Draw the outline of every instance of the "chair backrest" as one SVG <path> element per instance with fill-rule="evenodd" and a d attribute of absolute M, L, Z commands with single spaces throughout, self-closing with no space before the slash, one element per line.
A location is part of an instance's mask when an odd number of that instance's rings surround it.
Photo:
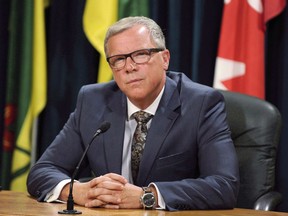
<path fill-rule="evenodd" d="M 232 133 L 232 137 L 237 153 L 239 162 L 240 174 L 240 188 L 238 198 L 237 207 L 242 208 L 253 208 L 255 202 L 258 198 L 266 193 L 274 190 L 275 182 L 275 174 L 276 152 L 280 137 L 281 129 L 281 115 L 277 108 L 269 102 L 250 96 L 229 91 L 220 90 L 225 99 L 228 122 Z"/>

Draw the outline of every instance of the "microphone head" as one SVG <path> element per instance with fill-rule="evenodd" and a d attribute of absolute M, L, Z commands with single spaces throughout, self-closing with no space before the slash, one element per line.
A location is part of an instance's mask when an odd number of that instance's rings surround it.
<path fill-rule="evenodd" d="M 111 123 L 110 125 L 110 122 L 104 121 L 99 128 L 99 129 L 101 132 L 102 133 L 106 132 L 110 127 Z"/>

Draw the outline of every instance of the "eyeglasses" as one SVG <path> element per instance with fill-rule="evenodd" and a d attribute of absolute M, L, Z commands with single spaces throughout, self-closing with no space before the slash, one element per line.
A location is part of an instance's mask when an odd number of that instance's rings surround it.
<path fill-rule="evenodd" d="M 148 49 L 145 49 L 137 50 L 128 54 L 115 55 L 110 57 L 107 57 L 106 59 L 112 69 L 120 70 L 124 68 L 126 64 L 126 60 L 129 56 L 135 64 L 143 64 L 148 62 L 151 58 L 152 53 L 159 52 L 165 50 L 162 48 L 152 48 Z"/>

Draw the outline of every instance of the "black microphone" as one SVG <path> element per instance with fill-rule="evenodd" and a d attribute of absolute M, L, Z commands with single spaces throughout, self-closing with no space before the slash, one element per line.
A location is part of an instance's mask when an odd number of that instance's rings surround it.
<path fill-rule="evenodd" d="M 106 121 L 104 121 L 99 128 L 95 133 L 86 148 L 76 168 L 73 173 L 70 184 L 68 200 L 67 201 L 67 209 L 60 211 L 57 212 L 60 214 L 82 214 L 82 212 L 80 211 L 74 210 L 73 190 L 73 188 L 74 180 L 76 176 L 77 175 L 82 162 L 90 146 L 94 140 L 98 135 L 107 131 L 110 127 L 110 123 Z"/>

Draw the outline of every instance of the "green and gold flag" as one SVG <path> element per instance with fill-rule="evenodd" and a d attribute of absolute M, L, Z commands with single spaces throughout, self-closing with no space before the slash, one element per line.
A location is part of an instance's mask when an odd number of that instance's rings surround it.
<path fill-rule="evenodd" d="M 46 52 L 45 45 L 44 10 L 45 5 L 44 0 L 30 0 L 22 1 L 12 0 L 11 5 L 9 29 L 9 39 L 7 75 L 7 90 L 5 112 L 4 149 L 2 164 L 2 175 L 1 179 L 4 189 L 10 189 L 18 191 L 26 191 L 26 179 L 29 171 L 31 159 L 33 123 L 44 107 L 46 103 Z"/>

